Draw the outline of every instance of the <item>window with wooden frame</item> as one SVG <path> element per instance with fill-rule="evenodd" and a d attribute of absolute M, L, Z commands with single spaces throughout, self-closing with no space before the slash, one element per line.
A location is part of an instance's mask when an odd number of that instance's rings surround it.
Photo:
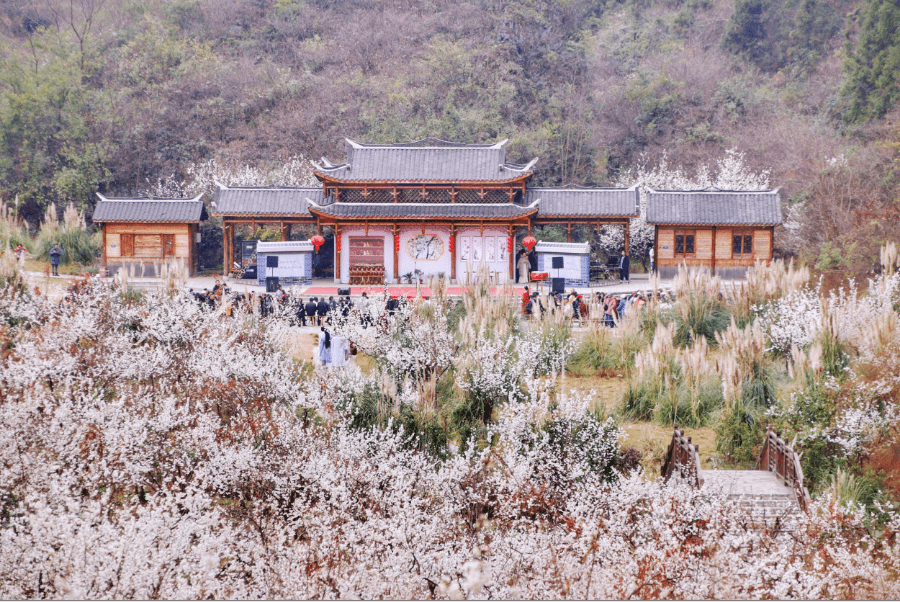
<path fill-rule="evenodd" d="M 746 231 L 736 230 L 732 232 L 732 253 L 733 257 L 750 257 L 753 253 L 753 232 L 749 230 Z"/>
<path fill-rule="evenodd" d="M 675 230 L 675 257 L 693 257 L 695 253 L 696 230 Z"/>

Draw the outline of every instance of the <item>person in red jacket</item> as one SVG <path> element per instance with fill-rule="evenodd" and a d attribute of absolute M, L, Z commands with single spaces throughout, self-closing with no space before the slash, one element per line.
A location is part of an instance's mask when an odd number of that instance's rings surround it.
<path fill-rule="evenodd" d="M 522 297 L 522 312 L 524 315 L 526 306 L 530 299 L 529 287 L 525 285 L 524 290 Z"/>

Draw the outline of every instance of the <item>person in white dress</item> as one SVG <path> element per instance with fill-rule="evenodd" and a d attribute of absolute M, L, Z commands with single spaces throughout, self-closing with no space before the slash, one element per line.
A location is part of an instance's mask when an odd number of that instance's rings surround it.
<path fill-rule="evenodd" d="M 332 339 L 331 358 L 331 365 L 335 367 L 342 367 L 346 365 L 350 352 L 348 339 L 339 335 L 335 335 Z"/>
<path fill-rule="evenodd" d="M 329 332 L 323 327 L 321 329 L 322 334 L 319 335 L 318 356 L 318 360 L 322 365 L 327 366 L 332 364 L 332 353 L 333 341 Z"/>

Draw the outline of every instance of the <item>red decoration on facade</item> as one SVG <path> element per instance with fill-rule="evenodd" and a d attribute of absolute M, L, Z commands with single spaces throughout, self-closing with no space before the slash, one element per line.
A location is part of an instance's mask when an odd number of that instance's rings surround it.
<path fill-rule="evenodd" d="M 341 251 L 341 237 L 336 235 L 335 239 L 336 247 L 336 251 L 339 252 Z"/>
<path fill-rule="evenodd" d="M 325 238 L 320 235 L 315 235 L 309 240 L 314 246 L 317 253 L 320 247 L 325 244 Z"/>
<path fill-rule="evenodd" d="M 394 245 L 396 253 L 400 251 L 400 237 L 399 235 L 395 235 L 394 240 L 395 238 L 395 243 Z"/>
<path fill-rule="evenodd" d="M 522 241 L 523 246 L 530 252 L 537 243 L 536 239 L 532 236 L 528 235 L 530 236 L 525 237 Z"/>
<path fill-rule="evenodd" d="M 448 240 L 448 249 L 450 253 L 454 253 L 455 249 L 455 236 L 451 235 Z"/>
<path fill-rule="evenodd" d="M 514 248 L 514 238 L 512 237 L 508 237 L 508 244 L 507 246 L 508 250 L 508 254 L 512 255 Z"/>

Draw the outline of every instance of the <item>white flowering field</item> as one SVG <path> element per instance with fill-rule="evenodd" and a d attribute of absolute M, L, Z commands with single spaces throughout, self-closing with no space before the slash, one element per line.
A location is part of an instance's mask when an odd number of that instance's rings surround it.
<path fill-rule="evenodd" d="M 135 295 L 108 285 L 89 285 L 61 304 L 34 293 L 7 266 L 0 291 L 0 598 L 470 598 L 897 598 L 900 594 L 900 517 L 880 498 L 871 505 L 842 504 L 824 487 L 807 518 L 793 532 L 753 529 L 735 503 L 680 483 L 653 480 L 625 460 L 619 416 L 600 415 L 591 396 L 562 394 L 557 381 L 576 345 L 567 324 L 549 315 L 523 324 L 516 308 L 472 292 L 463 308 L 449 311 L 441 299 L 403 305 L 390 317 L 379 300 L 370 303 L 371 325 L 355 312 L 330 327 L 376 360 L 373 370 L 311 368 L 285 352 L 296 328 L 289 321 L 202 307 L 179 293 Z M 896 423 L 887 401 L 896 391 L 896 356 L 886 359 L 882 352 L 899 341 L 892 291 L 847 323 L 833 318 L 834 337 L 877 319 L 889 321 L 882 335 L 851 333 L 860 367 L 886 361 L 892 365 L 859 379 L 861 405 L 843 407 L 840 421 L 820 430 L 850 451 Z M 839 388 L 857 377 L 822 373 L 824 352 L 805 322 L 793 330 L 787 315 L 807 316 L 815 311 L 803 296 L 759 300 L 757 333 L 766 332 L 766 356 L 793 354 L 811 377 Z M 740 369 L 753 336 L 735 326 L 716 351 L 736 358 L 732 368 L 695 364 L 716 383 Z M 810 391 L 798 388 L 791 399 L 797 406 Z M 638 360 L 644 370 L 654 365 L 649 356 Z M 836 300 L 820 321 L 835 313 Z M 773 421 L 782 406 L 770 407 Z"/>

